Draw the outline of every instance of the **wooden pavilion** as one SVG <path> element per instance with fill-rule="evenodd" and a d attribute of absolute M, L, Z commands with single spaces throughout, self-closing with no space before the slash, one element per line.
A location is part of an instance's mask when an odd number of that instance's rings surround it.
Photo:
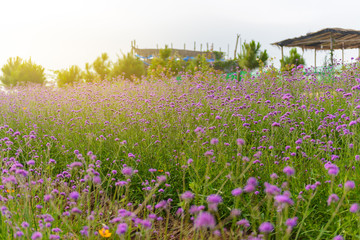
<path fill-rule="evenodd" d="M 328 50 L 332 51 L 336 49 L 342 49 L 342 63 L 344 63 L 344 49 L 350 49 L 359 48 L 359 58 L 360 56 L 360 31 L 350 29 L 336 28 L 328 28 L 315 32 L 309 33 L 304 36 L 288 39 L 279 42 L 271 43 L 281 48 L 281 55 L 283 60 L 283 47 L 298 47 L 303 49 L 313 49 L 314 51 L 315 69 L 316 67 L 316 50 Z M 331 62 L 333 65 L 333 59 L 331 54 Z"/>

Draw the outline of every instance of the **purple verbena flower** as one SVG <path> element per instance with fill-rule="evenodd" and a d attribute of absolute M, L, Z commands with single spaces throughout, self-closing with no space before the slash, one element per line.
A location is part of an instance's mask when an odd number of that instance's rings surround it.
<path fill-rule="evenodd" d="M 250 225 L 249 221 L 245 219 L 243 219 L 239 220 L 236 224 L 242 226 L 246 228 L 250 227 Z"/>
<path fill-rule="evenodd" d="M 280 194 L 281 190 L 281 189 L 274 185 L 270 184 L 266 182 L 264 183 L 265 187 L 265 193 L 272 195 L 276 195 Z"/>
<path fill-rule="evenodd" d="M 335 194 L 331 194 L 328 199 L 327 202 L 328 206 L 332 205 L 331 204 L 331 203 L 336 202 L 340 201 L 339 200 L 339 197 Z"/>
<path fill-rule="evenodd" d="M 133 169 L 130 167 L 124 167 L 121 172 L 122 172 L 123 175 L 128 176 L 132 176 L 133 174 Z"/>
<path fill-rule="evenodd" d="M 355 182 L 353 181 L 347 181 L 345 184 L 345 188 L 346 190 L 350 190 L 355 188 Z"/>
<path fill-rule="evenodd" d="M 359 204 L 355 203 L 351 205 L 349 210 L 351 213 L 355 213 L 359 211 L 360 207 Z"/>
<path fill-rule="evenodd" d="M 68 166 L 72 169 L 76 167 L 82 167 L 83 165 L 83 163 L 81 162 L 74 162 L 72 163 Z"/>
<path fill-rule="evenodd" d="M 93 182 L 96 184 L 101 184 L 101 180 L 100 176 L 94 176 L 93 178 Z"/>
<path fill-rule="evenodd" d="M 82 212 L 79 208 L 75 207 L 71 209 L 71 212 L 75 214 L 75 213 L 78 214 L 82 213 Z"/>
<path fill-rule="evenodd" d="M 28 223 L 24 221 L 24 223 L 23 221 L 21 225 L 24 229 L 25 228 L 29 227 L 29 223 Z"/>
<path fill-rule="evenodd" d="M 163 200 L 161 201 L 157 204 L 155 205 L 155 209 L 162 208 L 166 208 L 167 204 L 167 201 Z"/>
<path fill-rule="evenodd" d="M 216 224 L 216 222 L 214 216 L 207 212 L 201 212 L 197 217 L 194 222 L 195 228 L 214 228 Z"/>
<path fill-rule="evenodd" d="M 120 235 L 118 236 L 125 234 L 127 232 L 128 226 L 126 223 L 122 223 L 118 224 L 116 231 L 116 234 Z"/>
<path fill-rule="evenodd" d="M 287 176 L 291 176 L 295 174 L 295 170 L 292 168 L 288 166 L 286 166 L 283 170 L 283 171 Z"/>
<path fill-rule="evenodd" d="M 47 202 L 51 200 L 53 198 L 51 194 L 46 194 L 48 195 L 44 195 L 44 201 Z"/>
<path fill-rule="evenodd" d="M 166 181 L 167 177 L 164 175 L 160 175 L 162 176 L 157 176 L 157 181 L 160 183 L 162 183 Z"/>
<path fill-rule="evenodd" d="M 244 191 L 240 188 L 235 188 L 237 189 L 232 190 L 232 192 L 231 192 L 233 196 L 237 196 L 242 195 L 240 194 Z"/>
<path fill-rule="evenodd" d="M 184 192 L 181 196 L 181 200 L 182 199 L 186 201 L 193 199 L 195 195 L 191 192 L 189 191 Z"/>
<path fill-rule="evenodd" d="M 237 139 L 236 142 L 238 146 L 242 146 L 245 145 L 245 140 L 243 139 Z"/>
<path fill-rule="evenodd" d="M 24 233 L 21 231 L 16 231 L 16 233 L 14 235 L 15 238 L 20 238 L 24 236 Z"/>
<path fill-rule="evenodd" d="M 213 151 L 206 151 L 204 154 L 204 156 L 212 156 L 213 155 Z"/>
<path fill-rule="evenodd" d="M 71 192 L 69 195 L 69 197 L 75 200 L 75 201 L 78 200 L 79 196 L 80 198 L 80 194 L 78 192 L 74 191 L 75 192 Z"/>
<path fill-rule="evenodd" d="M 279 203 L 284 204 L 284 203 L 286 204 L 293 205 L 294 202 L 293 201 L 290 197 L 284 194 L 282 195 L 278 195 L 274 197 L 274 200 Z"/>
<path fill-rule="evenodd" d="M 50 234 L 49 239 L 52 240 L 56 240 L 60 239 L 60 236 L 58 235 Z"/>
<path fill-rule="evenodd" d="M 40 232 L 34 232 L 31 237 L 32 240 L 42 239 L 42 233 Z"/>
<path fill-rule="evenodd" d="M 325 169 L 329 170 L 328 171 L 328 174 L 331 175 L 337 176 L 336 175 L 338 174 L 339 170 L 339 169 L 336 165 L 331 163 L 332 162 L 329 162 L 325 164 Z"/>
<path fill-rule="evenodd" d="M 274 227 L 272 223 L 268 222 L 263 222 L 259 227 L 259 231 L 265 233 L 269 233 L 273 231 L 274 229 Z"/>
<path fill-rule="evenodd" d="M 29 160 L 27 163 L 27 165 L 35 165 L 35 161 L 33 160 Z"/>
<path fill-rule="evenodd" d="M 286 220 L 286 225 L 291 228 L 294 228 L 297 224 L 297 222 L 298 218 L 296 217 L 292 218 L 290 218 Z"/>
<path fill-rule="evenodd" d="M 218 204 L 222 202 L 223 201 L 221 196 L 216 194 L 212 194 L 213 195 L 209 195 L 207 198 L 207 202 L 210 203 L 214 203 Z"/>

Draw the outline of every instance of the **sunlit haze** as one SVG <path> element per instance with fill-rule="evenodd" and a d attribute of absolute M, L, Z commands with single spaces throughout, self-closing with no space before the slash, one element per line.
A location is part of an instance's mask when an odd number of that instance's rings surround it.
<path fill-rule="evenodd" d="M 38 0 L 32 1 L 18 0 L 16 1 L 0 1 L 0 24 L 1 28 L 0 61 L 1 66 L 11 57 L 19 56 L 24 59 L 31 57 L 34 62 L 43 66 L 49 71 L 68 67 L 75 64 L 83 68 L 86 62 L 91 62 L 103 52 L 107 52 L 112 59 L 119 55 L 130 51 L 131 40 L 135 40 L 139 48 L 160 48 L 172 44 L 174 48 L 182 48 L 193 49 L 196 40 L 196 49 L 200 50 L 200 43 L 205 50 L 206 43 L 213 44 L 216 51 L 220 49 L 227 54 L 229 49 L 229 56 L 233 57 L 236 38 L 236 34 L 241 34 L 242 42 L 254 39 L 262 44 L 262 48 L 267 50 L 271 57 L 277 57 L 274 62 L 277 66 L 281 51 L 270 43 L 302 35 L 328 27 L 339 27 L 360 30 L 358 18 L 359 1 L 336 1 L 332 0 L 324 1 L 283 1 L 215 1 L 211 0 L 203 1 L 171 1 L 167 0 L 141 1 L 123 1 L 107 0 L 103 1 L 85 0 L 72 1 L 68 0 L 58 1 Z M 345 50 L 345 61 L 358 56 L 358 50 Z M 313 51 L 306 51 L 304 55 L 307 65 L 313 65 Z M 322 66 L 326 52 L 318 54 L 317 64 Z M 335 58 L 341 58 L 341 52 L 335 50 Z M 287 54 L 289 49 L 285 49 L 283 53 Z"/>

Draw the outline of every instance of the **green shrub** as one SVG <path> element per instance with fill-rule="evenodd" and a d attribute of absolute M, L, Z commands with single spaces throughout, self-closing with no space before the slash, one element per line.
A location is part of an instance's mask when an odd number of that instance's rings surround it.
<path fill-rule="evenodd" d="M 146 70 L 143 62 L 139 59 L 133 56 L 132 54 L 128 53 L 127 55 L 123 54 L 122 58 L 118 58 L 117 62 L 113 64 L 113 66 L 110 73 L 110 77 L 111 79 L 121 75 L 128 79 L 133 79 L 134 76 L 138 78 L 142 76 L 146 75 Z"/>
<path fill-rule="evenodd" d="M 195 59 L 191 60 L 188 61 L 186 65 L 186 72 L 194 74 L 196 71 L 200 71 L 204 73 L 210 71 L 214 70 L 213 69 L 209 63 L 207 61 L 206 57 L 203 55 L 198 55 Z"/>
<path fill-rule="evenodd" d="M 170 77 L 178 75 L 185 67 L 185 63 L 182 59 L 178 59 L 178 57 L 175 53 L 172 57 L 172 50 L 167 47 L 166 45 L 164 49 L 160 49 L 159 53 L 159 57 L 152 59 L 151 64 L 148 69 L 148 74 L 149 76 L 158 77 L 165 76 Z"/>
<path fill-rule="evenodd" d="M 55 72 L 57 75 L 56 79 L 57 81 L 58 86 L 61 87 L 67 85 L 72 85 L 73 83 L 80 82 L 82 79 L 82 72 L 79 66 L 74 65 L 69 68 L 70 69 L 66 69 L 55 71 Z"/>
<path fill-rule="evenodd" d="M 93 82 L 99 79 L 98 75 L 97 74 L 97 73 L 92 70 L 92 65 L 88 63 L 85 64 L 85 69 L 82 73 L 82 80 L 83 78 L 85 82 Z"/>
<path fill-rule="evenodd" d="M 19 57 L 14 58 L 9 58 L 6 64 L 1 69 L 3 74 L 0 78 L 0 80 L 4 86 L 8 87 L 12 87 L 18 85 L 25 85 L 29 83 L 44 84 L 46 80 L 43 67 L 34 63 L 29 59 L 28 61 L 24 61 Z"/>
<path fill-rule="evenodd" d="M 280 60 L 281 66 L 282 71 L 286 71 L 290 70 L 294 67 L 301 65 L 305 65 L 305 61 L 303 57 L 298 53 L 296 48 L 292 48 L 290 51 L 290 56 L 285 56 L 284 59 Z"/>
<path fill-rule="evenodd" d="M 95 60 L 92 65 L 93 67 L 93 68 L 98 75 L 98 77 L 102 80 L 104 80 L 109 73 L 110 73 L 112 64 L 107 53 L 102 53 L 102 55 Z"/>
<path fill-rule="evenodd" d="M 239 66 L 237 60 L 228 60 L 224 61 L 215 61 L 214 64 L 214 68 L 215 70 L 219 70 L 227 73 L 236 71 L 238 69 L 235 69 Z"/>

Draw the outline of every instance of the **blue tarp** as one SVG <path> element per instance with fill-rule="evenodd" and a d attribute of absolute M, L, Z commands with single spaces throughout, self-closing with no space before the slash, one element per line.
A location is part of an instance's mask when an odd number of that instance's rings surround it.
<path fill-rule="evenodd" d="M 135 54 L 135 56 L 141 59 L 151 59 L 154 57 L 151 55 L 147 57 L 142 56 L 137 54 Z"/>
<path fill-rule="evenodd" d="M 185 61 L 196 59 L 194 57 L 190 57 L 188 56 L 182 59 Z"/>
<path fill-rule="evenodd" d="M 142 55 L 135 54 L 135 56 L 142 60 L 142 61 L 148 59 L 153 59 L 153 55 L 149 55 L 148 57 L 140 56 Z M 187 61 L 195 59 L 194 57 L 190 57 L 188 56 L 182 59 L 185 61 Z M 210 63 L 216 62 L 214 61 L 216 60 L 212 58 L 210 59 L 205 60 Z M 222 61 L 226 61 L 223 59 L 219 60 Z M 149 64 L 147 63 L 146 63 L 147 65 Z M 178 60 L 177 58 L 176 60 Z"/>
<path fill-rule="evenodd" d="M 135 56 L 141 60 L 145 65 L 150 66 L 150 64 L 145 61 L 145 59 L 149 59 L 140 55 L 136 54 Z"/>

